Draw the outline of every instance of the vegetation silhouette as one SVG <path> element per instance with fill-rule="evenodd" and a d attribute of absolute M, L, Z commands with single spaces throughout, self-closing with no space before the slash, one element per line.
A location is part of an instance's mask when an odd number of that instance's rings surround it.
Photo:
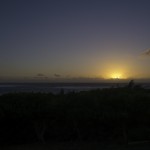
<path fill-rule="evenodd" d="M 74 92 L 64 93 L 63 89 L 59 94 L 45 93 L 13 93 L 5 94 L 0 96 L 0 121 L 1 119 L 0 128 L 0 144 L 16 144 L 37 142 L 44 143 L 52 141 L 97 141 L 108 144 L 116 143 L 119 144 L 127 144 L 134 141 L 139 141 L 150 140 L 150 90 L 139 87 L 134 86 L 134 82 L 132 80 L 127 87 L 122 87 L 106 89 L 100 89 L 88 91 Z"/>

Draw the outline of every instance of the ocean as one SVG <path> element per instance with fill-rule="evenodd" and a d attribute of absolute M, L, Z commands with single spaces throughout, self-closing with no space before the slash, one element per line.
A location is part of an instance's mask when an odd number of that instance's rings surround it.
<path fill-rule="evenodd" d="M 99 89 L 117 87 L 123 87 L 127 85 L 127 83 L 0 83 L 0 93 L 1 95 L 6 93 L 10 93 L 27 92 L 39 92 L 48 93 L 50 92 L 56 94 L 60 92 L 63 89 L 65 93 L 73 91 L 75 92 L 82 91 L 86 91 L 95 89 Z M 150 88 L 150 84 L 148 83 L 145 83 L 140 85 L 145 88 Z"/>

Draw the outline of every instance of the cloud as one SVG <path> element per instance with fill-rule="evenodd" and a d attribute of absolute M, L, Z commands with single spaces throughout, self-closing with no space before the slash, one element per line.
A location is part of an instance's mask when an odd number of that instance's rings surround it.
<path fill-rule="evenodd" d="M 32 78 L 37 79 L 46 79 L 49 78 L 45 75 L 41 73 L 38 73 L 37 75 Z"/>
<path fill-rule="evenodd" d="M 54 74 L 54 76 L 58 78 L 62 76 L 59 74 Z"/>
<path fill-rule="evenodd" d="M 38 73 L 37 76 L 40 77 L 44 77 L 45 75 L 41 73 Z"/>
<path fill-rule="evenodd" d="M 142 54 L 142 56 L 150 56 L 150 49 L 146 49 Z"/>

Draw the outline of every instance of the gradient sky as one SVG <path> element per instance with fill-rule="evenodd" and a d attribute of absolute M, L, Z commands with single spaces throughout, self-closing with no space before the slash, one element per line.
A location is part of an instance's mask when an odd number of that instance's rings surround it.
<path fill-rule="evenodd" d="M 148 0 L 1 0 L 0 3 L 0 80 L 9 79 L 27 79 L 34 78 L 38 79 L 65 78 L 116 78 L 150 78 L 150 1 Z"/>

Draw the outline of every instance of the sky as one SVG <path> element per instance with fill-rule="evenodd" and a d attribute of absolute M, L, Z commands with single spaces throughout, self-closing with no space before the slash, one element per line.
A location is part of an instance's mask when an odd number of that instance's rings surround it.
<path fill-rule="evenodd" d="M 149 10 L 150 0 L 12 0 L 1 0 L 0 3 L 0 81 L 12 80 L 53 80 L 57 81 L 62 80 L 69 80 L 73 81 L 78 80 L 87 80 L 100 79 L 105 80 L 113 78 L 120 79 L 150 79 L 150 8 Z"/>

